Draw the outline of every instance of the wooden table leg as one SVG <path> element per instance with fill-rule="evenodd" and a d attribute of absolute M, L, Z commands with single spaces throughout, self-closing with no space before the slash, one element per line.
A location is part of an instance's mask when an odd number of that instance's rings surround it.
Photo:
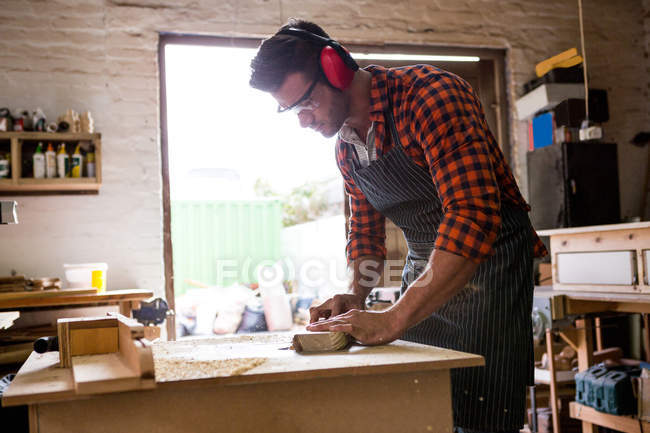
<path fill-rule="evenodd" d="M 593 356 L 592 319 L 588 318 L 576 320 L 577 336 L 578 358 L 578 371 L 585 371 L 592 365 Z M 582 433 L 597 433 L 598 427 L 591 423 L 582 420 Z"/>
<path fill-rule="evenodd" d="M 550 376 L 549 386 L 550 390 L 550 402 L 552 413 L 553 433 L 560 433 L 557 398 L 557 387 L 555 370 L 553 344 L 553 335 L 551 329 L 546 328 L 546 342 L 548 365 Z M 536 414 L 532 415 L 536 417 Z"/>
<path fill-rule="evenodd" d="M 28 412 L 29 432 L 32 433 L 39 433 L 38 422 L 38 408 L 36 404 L 31 404 L 29 405 L 28 406 Z"/>
<path fill-rule="evenodd" d="M 648 314 L 642 314 L 643 318 L 643 347 L 645 355 L 645 362 L 650 362 L 650 326 L 649 328 L 650 321 L 648 321 Z"/>
<path fill-rule="evenodd" d="M 132 309 L 132 305 L 131 301 L 121 301 L 119 304 L 120 315 L 121 314 L 127 317 L 131 317 L 132 313 L 131 314 Z"/>
<path fill-rule="evenodd" d="M 594 321 L 595 323 L 596 345 L 596 350 L 600 351 L 603 350 L 602 335 L 601 321 L 600 317 L 595 317 Z"/>

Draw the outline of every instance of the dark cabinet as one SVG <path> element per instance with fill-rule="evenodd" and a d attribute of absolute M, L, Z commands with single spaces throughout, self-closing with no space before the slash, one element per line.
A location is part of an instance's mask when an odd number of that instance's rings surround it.
<path fill-rule="evenodd" d="M 527 153 L 529 196 L 529 202 L 531 206 L 531 218 L 534 228 L 538 230 L 557 228 L 620 223 L 619 184 L 616 144 L 595 142 L 573 142 L 556 144 Z"/>

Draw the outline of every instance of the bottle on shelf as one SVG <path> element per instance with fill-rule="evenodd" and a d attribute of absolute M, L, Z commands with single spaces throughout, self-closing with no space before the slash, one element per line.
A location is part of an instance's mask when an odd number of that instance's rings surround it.
<path fill-rule="evenodd" d="M 52 178 L 56 177 L 56 169 L 57 165 L 56 158 L 56 153 L 55 153 L 51 142 L 49 142 L 47 150 L 45 153 L 45 158 L 46 178 Z"/>
<path fill-rule="evenodd" d="M 80 151 L 80 146 L 78 143 L 77 145 L 71 159 L 72 163 L 71 164 L 71 177 L 78 178 L 82 177 L 83 157 Z"/>
<path fill-rule="evenodd" d="M 10 162 L 6 155 L 0 154 L 0 179 L 7 178 L 9 177 L 10 169 Z"/>
<path fill-rule="evenodd" d="M 95 171 L 95 157 L 94 148 L 92 145 L 86 156 L 86 176 L 90 178 L 94 178 L 96 176 Z"/>
<path fill-rule="evenodd" d="M 66 144 L 62 142 L 59 147 L 59 150 L 57 154 L 57 168 L 58 176 L 61 178 L 69 177 L 70 166 L 69 161 L 69 157 L 66 151 L 65 145 Z"/>
<path fill-rule="evenodd" d="M 41 179 L 45 177 L 45 155 L 43 154 L 42 143 L 43 142 L 39 142 L 35 151 L 33 155 L 33 172 L 34 178 Z"/>

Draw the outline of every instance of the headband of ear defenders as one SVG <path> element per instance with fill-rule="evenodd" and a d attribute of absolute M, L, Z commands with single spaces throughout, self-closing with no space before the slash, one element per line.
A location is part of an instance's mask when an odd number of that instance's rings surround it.
<path fill-rule="evenodd" d="M 302 29 L 292 28 L 280 30 L 277 34 L 289 35 L 313 42 L 323 46 L 320 55 L 320 67 L 328 81 L 332 86 L 340 90 L 346 89 L 352 81 L 355 72 L 359 67 L 347 50 L 336 41 L 331 39 L 320 36 Z"/>

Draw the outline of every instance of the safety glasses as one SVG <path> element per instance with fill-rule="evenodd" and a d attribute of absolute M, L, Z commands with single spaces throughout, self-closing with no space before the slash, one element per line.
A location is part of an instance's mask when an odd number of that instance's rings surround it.
<path fill-rule="evenodd" d="M 277 112 L 282 113 L 291 111 L 297 114 L 304 110 L 312 110 L 319 107 L 318 102 L 312 99 L 311 96 L 313 90 L 318 82 L 320 77 L 317 75 L 316 77 L 304 94 L 293 104 L 287 107 L 278 106 Z"/>

